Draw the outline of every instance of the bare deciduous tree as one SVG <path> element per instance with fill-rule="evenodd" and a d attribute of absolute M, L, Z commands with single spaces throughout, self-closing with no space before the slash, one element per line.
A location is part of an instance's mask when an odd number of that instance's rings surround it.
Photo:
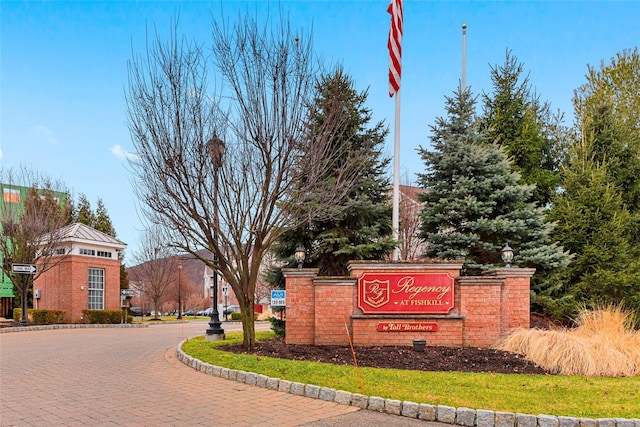
<path fill-rule="evenodd" d="M 191 311 L 191 314 L 195 316 L 199 312 L 205 309 L 209 306 L 210 302 L 208 298 L 202 296 L 202 294 L 191 291 L 186 297 L 184 301 L 185 301 L 184 305 L 185 305 L 187 312 Z"/>
<path fill-rule="evenodd" d="M 63 242 L 65 235 L 60 231 L 71 219 L 70 207 L 58 195 L 68 193 L 62 183 L 51 180 L 25 168 L 0 170 L 4 201 L 0 205 L 0 254 L 3 272 L 10 279 L 21 298 L 22 315 L 21 324 L 28 324 L 27 304 L 29 291 L 34 281 L 42 274 L 52 268 L 65 259 L 71 251 Z M 37 271 L 33 274 L 14 273 L 12 264 L 37 264 Z M 21 193 L 19 186 L 28 188 L 26 194 Z"/>
<path fill-rule="evenodd" d="M 308 215 L 318 218 L 336 211 L 329 208 L 350 191 L 360 160 L 353 153 L 337 151 L 330 143 L 340 122 L 348 119 L 339 108 L 330 112 L 322 128 L 311 127 L 309 102 L 312 98 L 318 69 L 313 53 L 310 34 L 295 36 L 285 23 L 277 29 L 263 28 L 248 18 L 229 28 L 213 23 L 213 65 L 220 87 L 217 95 L 209 94 L 208 65 L 202 46 L 173 35 L 167 43 L 158 39 L 146 50 L 146 56 L 133 58 L 129 66 L 129 84 L 127 96 L 129 125 L 137 156 L 130 164 L 137 183 L 136 190 L 148 220 L 172 232 L 171 244 L 180 250 L 191 254 L 219 272 L 231 286 L 241 306 L 245 348 L 252 349 L 255 341 L 253 314 L 256 289 L 262 258 L 281 233 L 294 225 L 302 203 Z M 204 248 L 215 254 L 216 261 L 203 257 L 199 251 Z M 331 169 L 337 172 L 328 182 L 324 172 Z M 208 150 L 218 138 L 217 151 Z"/>
<path fill-rule="evenodd" d="M 155 315 L 157 317 L 160 310 L 160 305 L 167 293 L 175 283 L 176 279 L 176 273 L 178 262 L 175 256 L 175 250 L 167 245 L 167 241 L 163 237 L 162 231 L 157 227 L 153 227 L 142 232 L 138 251 L 133 254 L 133 259 L 138 265 L 131 269 L 129 279 L 135 283 L 137 289 L 147 297 L 153 304 Z"/>
<path fill-rule="evenodd" d="M 424 249 L 425 243 L 419 236 L 420 220 L 419 214 L 422 206 L 418 199 L 418 194 L 424 190 L 420 188 L 408 185 L 402 185 L 400 189 L 400 203 L 399 210 L 400 214 L 399 237 L 400 260 L 415 260 L 419 259 Z"/>

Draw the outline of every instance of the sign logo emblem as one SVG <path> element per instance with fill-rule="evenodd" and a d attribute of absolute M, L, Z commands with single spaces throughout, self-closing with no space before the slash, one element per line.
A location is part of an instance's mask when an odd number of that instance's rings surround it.
<path fill-rule="evenodd" d="M 375 279 L 373 280 L 364 280 L 363 283 L 364 287 L 363 302 L 374 308 L 378 308 L 388 303 L 390 299 L 390 280 L 381 280 Z"/>

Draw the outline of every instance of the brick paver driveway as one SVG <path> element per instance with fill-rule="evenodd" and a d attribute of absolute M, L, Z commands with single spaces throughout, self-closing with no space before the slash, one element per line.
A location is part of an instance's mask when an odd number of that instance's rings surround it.
<path fill-rule="evenodd" d="M 251 386 L 206 375 L 182 364 L 175 357 L 176 346 L 182 339 L 204 334 L 207 324 L 203 321 L 128 329 L 110 328 L 64 329 L 0 334 L 0 426 L 191 426 L 206 425 L 229 426 L 388 426 L 427 426 L 436 424 L 368 411 Z M 227 331 L 237 330 L 237 325 L 223 324 Z"/>

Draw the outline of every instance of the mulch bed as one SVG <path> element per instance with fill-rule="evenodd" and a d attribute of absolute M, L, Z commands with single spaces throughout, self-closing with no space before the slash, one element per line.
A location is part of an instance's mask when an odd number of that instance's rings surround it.
<path fill-rule="evenodd" d="M 498 350 L 468 347 L 462 348 L 427 346 L 424 352 L 414 351 L 412 347 L 402 346 L 377 346 L 375 347 L 359 347 L 355 348 L 356 357 L 358 365 L 362 367 L 390 368 L 408 370 L 508 373 L 529 374 L 549 374 L 545 370 L 517 354 Z M 275 338 L 257 343 L 252 355 L 295 360 L 321 362 L 342 365 L 354 365 L 353 354 L 349 346 L 326 346 L 286 344 L 283 338 Z M 219 349 L 241 354 L 247 354 L 240 343 L 219 348 Z"/>
<path fill-rule="evenodd" d="M 528 374 L 552 374 L 517 354 L 493 349 L 467 347 L 463 348 L 427 346 L 424 352 L 415 351 L 409 346 L 355 347 L 356 359 L 359 366 L 408 370 L 507 373 Z M 252 354 L 258 357 L 263 356 L 293 360 L 310 361 L 347 365 L 354 365 L 353 353 L 349 346 L 323 346 L 286 344 L 283 338 L 276 338 L 257 343 Z M 566 326 L 547 317 L 531 312 L 531 327 L 539 329 L 555 329 Z M 246 353 L 241 344 L 237 344 L 220 348 L 235 353 Z"/>

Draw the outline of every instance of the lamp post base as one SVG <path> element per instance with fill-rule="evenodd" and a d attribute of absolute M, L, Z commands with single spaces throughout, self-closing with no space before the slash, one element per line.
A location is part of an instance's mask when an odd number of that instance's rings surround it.
<path fill-rule="evenodd" d="M 206 342 L 207 341 L 220 341 L 225 339 L 225 334 L 223 333 L 217 333 L 209 334 L 208 331 L 205 335 Z"/>
<path fill-rule="evenodd" d="M 217 310 L 214 310 L 212 313 L 211 318 L 209 322 L 209 326 L 206 330 L 205 337 L 207 341 L 217 341 L 225 339 L 225 332 L 221 325 L 221 324 Z"/>

